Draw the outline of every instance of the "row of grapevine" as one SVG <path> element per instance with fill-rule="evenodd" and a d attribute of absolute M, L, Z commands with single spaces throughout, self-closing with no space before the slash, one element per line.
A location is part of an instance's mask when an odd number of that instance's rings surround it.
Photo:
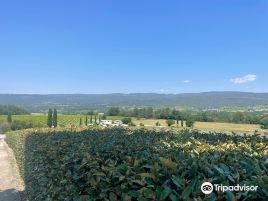
<path fill-rule="evenodd" d="M 33 126 L 36 127 L 47 127 L 47 115 L 12 115 L 12 120 L 14 121 L 18 121 L 32 123 Z M 64 126 L 73 124 L 74 125 L 79 125 L 80 118 L 82 118 L 83 122 L 85 121 L 86 117 L 86 115 L 58 115 L 58 126 L 62 127 Z M 7 115 L 0 115 L 0 123 L 6 121 L 7 119 Z M 90 117 L 91 116 L 88 116 L 88 120 Z M 98 120 L 98 117 L 97 118 Z M 94 119 L 93 120 L 94 122 Z"/>

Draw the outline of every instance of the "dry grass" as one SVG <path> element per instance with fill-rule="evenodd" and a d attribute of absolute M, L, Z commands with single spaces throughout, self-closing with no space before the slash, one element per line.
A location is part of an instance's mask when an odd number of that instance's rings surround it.
<path fill-rule="evenodd" d="M 133 119 L 133 123 L 138 126 L 139 124 L 140 126 L 140 123 L 144 124 L 146 126 L 156 126 L 156 123 L 159 122 L 160 124 L 160 126 L 167 126 L 166 121 L 166 119 Z M 173 126 L 174 127 L 176 127 L 176 120 L 175 123 Z M 179 124 L 180 126 L 180 122 L 179 120 Z"/>
<path fill-rule="evenodd" d="M 194 127 L 196 129 L 206 131 L 213 131 L 224 132 L 228 132 L 247 133 L 253 133 L 257 130 L 259 132 L 267 132 L 267 129 L 266 131 L 261 129 L 260 125 L 250 124 L 238 124 L 228 123 L 210 122 L 195 122 Z"/>
<path fill-rule="evenodd" d="M 144 124 L 146 126 L 156 126 L 156 122 L 159 122 L 161 126 L 167 126 L 166 121 L 165 119 L 142 119 L 136 120 L 138 119 L 133 119 L 133 123 L 136 125 L 140 125 L 140 123 Z"/>
<path fill-rule="evenodd" d="M 260 125 L 252 124 L 239 124 L 229 123 L 209 122 L 195 122 L 194 127 L 194 129 L 196 129 L 207 132 L 208 131 L 225 132 L 230 133 L 234 132 L 239 133 L 248 133 L 252 134 L 256 131 L 258 131 L 258 133 L 268 133 L 268 132 L 267 128 L 266 130 L 261 129 Z M 165 119 L 133 119 L 134 124 L 138 126 L 139 126 L 141 122 L 143 124 L 146 126 L 150 127 L 154 127 L 156 126 L 156 122 L 159 122 L 161 126 L 167 126 L 166 121 Z M 173 125 L 175 127 L 176 125 L 177 124 Z"/>

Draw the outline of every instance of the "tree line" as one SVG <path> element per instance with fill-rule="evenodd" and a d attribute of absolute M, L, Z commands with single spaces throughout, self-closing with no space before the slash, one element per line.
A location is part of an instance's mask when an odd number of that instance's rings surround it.
<path fill-rule="evenodd" d="M 31 114 L 28 111 L 22 108 L 12 105 L 0 105 L 0 115 L 6 115 L 10 114 L 14 115 L 18 115 Z"/>
<path fill-rule="evenodd" d="M 263 128 L 268 128 L 268 115 L 257 115 L 246 112 L 200 112 L 182 111 L 174 109 L 168 108 L 153 109 L 152 107 L 144 108 L 125 109 L 117 107 L 110 107 L 106 113 L 106 115 L 111 116 L 122 116 L 126 117 L 147 118 L 161 119 L 174 120 L 185 120 L 188 125 L 186 126 L 191 126 L 195 121 L 210 122 L 219 122 L 234 123 L 257 124 L 261 124 Z"/>

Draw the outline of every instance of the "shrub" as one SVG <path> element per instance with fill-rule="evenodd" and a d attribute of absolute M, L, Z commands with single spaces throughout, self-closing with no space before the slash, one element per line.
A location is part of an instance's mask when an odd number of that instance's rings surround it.
<path fill-rule="evenodd" d="M 1 124 L 0 122 L 0 133 L 5 133 L 11 129 L 10 126 L 10 124 L 6 122 L 2 122 Z"/>
<path fill-rule="evenodd" d="M 156 126 L 160 126 L 162 125 L 158 122 L 156 122 L 155 124 Z"/>
<path fill-rule="evenodd" d="M 189 127 L 193 127 L 194 125 L 194 120 L 193 120 L 190 118 L 186 120 L 186 126 Z"/>
<path fill-rule="evenodd" d="M 171 119 L 167 119 L 169 120 L 166 120 L 166 122 L 168 126 L 171 126 L 175 124 L 175 121 Z"/>
<path fill-rule="evenodd" d="M 12 117 L 10 112 L 7 117 L 7 121 L 8 123 L 12 123 Z"/>
<path fill-rule="evenodd" d="M 103 129 L 99 128 L 81 131 L 45 130 L 36 131 L 26 130 L 7 133 L 7 142 L 14 152 L 26 185 L 26 189 L 30 201 L 41 200 L 51 201 L 56 200 L 161 200 L 234 200 L 228 198 L 233 198 L 241 200 L 267 200 L 267 171 L 268 167 L 267 160 L 267 151 L 268 139 L 256 135 L 248 136 L 229 135 L 218 133 L 201 134 L 197 132 L 182 131 L 181 133 L 148 130 L 144 129 L 131 129 L 115 128 Z M 205 181 L 212 181 L 216 184 L 234 185 L 239 184 L 258 185 L 258 191 L 245 193 L 237 192 L 214 192 L 208 196 L 201 193 L 200 186 Z"/>
<path fill-rule="evenodd" d="M 122 119 L 123 124 L 128 124 L 132 122 L 132 119 L 128 117 Z"/>
<path fill-rule="evenodd" d="M 136 126 L 136 124 L 131 121 L 132 122 L 128 123 L 128 126 Z"/>
<path fill-rule="evenodd" d="M 268 129 L 268 117 L 264 117 L 266 118 L 261 119 L 261 125 L 263 129 Z"/>
<path fill-rule="evenodd" d="M 32 123 L 33 122 L 27 122 L 14 120 L 10 125 L 11 130 L 19 130 L 23 129 L 32 128 L 34 127 Z"/>
<path fill-rule="evenodd" d="M 138 124 L 142 127 L 146 126 L 142 123 Z"/>

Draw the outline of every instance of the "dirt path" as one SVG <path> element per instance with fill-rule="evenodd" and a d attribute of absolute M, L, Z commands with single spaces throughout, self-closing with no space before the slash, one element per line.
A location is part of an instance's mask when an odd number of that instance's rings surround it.
<path fill-rule="evenodd" d="M 18 168 L 12 151 L 7 145 L 4 140 L 5 136 L 4 135 L 0 135 L 0 201 L 22 201 L 20 194 L 20 192 L 24 192 L 24 186 L 22 181 L 18 172 Z"/>

